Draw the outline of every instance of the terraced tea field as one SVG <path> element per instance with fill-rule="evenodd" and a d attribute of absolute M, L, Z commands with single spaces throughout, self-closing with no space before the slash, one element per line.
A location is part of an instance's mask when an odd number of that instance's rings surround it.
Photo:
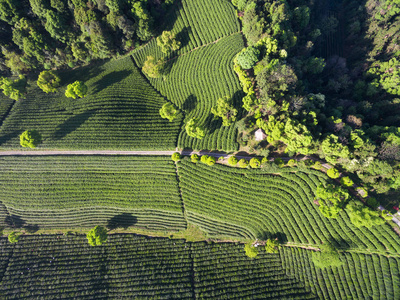
<path fill-rule="evenodd" d="M 327 179 L 324 173 L 314 170 L 299 170 L 292 168 L 274 169 L 270 171 L 232 168 L 221 165 L 208 166 L 203 164 L 194 164 L 187 160 L 178 163 L 178 170 L 185 209 L 188 222 L 198 226 L 210 236 L 215 237 L 265 239 L 275 236 L 290 243 L 318 245 L 328 242 L 334 242 L 338 247 L 366 249 L 383 252 L 396 253 L 400 252 L 400 239 L 388 224 L 369 229 L 365 227 L 357 228 L 353 226 L 346 212 L 341 212 L 337 219 L 329 219 L 323 216 L 314 202 L 314 191 L 319 184 Z"/>
<path fill-rule="evenodd" d="M 135 66 L 130 57 L 122 59 L 94 64 L 86 67 L 60 73 L 63 85 L 53 94 L 46 94 L 37 87 L 36 82 L 32 82 L 28 92 L 27 98 L 16 102 L 11 112 L 0 128 L 0 148 L 20 148 L 19 141 L 19 134 L 28 129 L 37 129 L 43 137 L 43 142 L 38 148 L 65 149 L 92 149 L 149 150 L 153 149 L 162 150 L 175 148 L 181 124 L 182 115 L 171 123 L 160 117 L 159 110 L 166 101 L 159 93 L 154 90 Z M 89 88 L 88 94 L 85 98 L 77 99 L 66 98 L 64 94 L 66 85 L 77 80 L 83 80 Z M 1 113 L 7 109 L 0 108 Z"/>
<path fill-rule="evenodd" d="M 68 228 L 91 227 L 97 225 L 103 225 L 111 228 L 135 226 L 152 230 L 178 230 L 186 228 L 186 222 L 183 216 L 182 203 L 178 188 L 175 165 L 168 157 L 98 156 L 68 156 L 64 157 L 54 156 L 37 157 L 32 156 L 16 157 L 0 157 L 0 188 L 2 192 L 0 198 L 3 208 L 0 212 L 2 223 L 12 227 L 53 228 Z"/>
<path fill-rule="evenodd" d="M 152 85 L 164 96 L 179 108 L 185 112 L 185 121 L 195 117 L 206 130 L 206 136 L 201 140 L 187 136 L 183 127 L 179 136 L 178 144 L 179 148 L 231 150 L 238 150 L 236 139 L 237 131 L 234 124 L 229 127 L 222 127 L 222 120 L 215 120 L 211 112 L 211 108 L 216 105 L 218 98 L 226 96 L 233 98 L 234 105 L 240 110 L 243 94 L 237 77 L 233 70 L 233 58 L 244 46 L 243 37 L 238 26 L 237 19 L 228 1 L 188 1 L 184 0 L 181 7 L 178 11 L 172 31 L 176 33 L 178 38 L 180 33 L 184 37 L 183 42 L 184 46 L 168 61 L 167 66 L 168 71 L 162 78 L 154 79 L 149 78 Z M 164 56 L 154 40 L 132 55 L 140 68 L 149 54 L 157 58 Z M 208 13 L 220 9 L 226 10 L 221 16 Z"/>

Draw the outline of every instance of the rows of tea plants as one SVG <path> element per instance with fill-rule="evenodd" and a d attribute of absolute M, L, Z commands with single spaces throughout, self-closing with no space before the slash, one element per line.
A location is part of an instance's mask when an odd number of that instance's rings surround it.
<path fill-rule="evenodd" d="M 230 236 L 231 232 L 236 232 L 235 237 L 239 235 L 263 239 L 276 236 L 282 240 L 291 243 L 296 243 L 318 245 L 327 241 L 334 243 L 338 247 L 368 249 L 378 252 L 395 253 L 400 251 L 400 240 L 390 226 L 385 224 L 371 229 L 354 227 L 347 216 L 346 212 L 342 212 L 337 219 L 329 219 L 323 216 L 314 202 L 314 191 L 319 183 L 326 180 L 325 174 L 315 170 L 301 171 L 294 168 L 283 168 L 276 171 L 239 169 L 220 165 L 208 166 L 204 164 L 195 164 L 186 159 L 178 164 L 178 169 L 181 190 L 188 222 L 195 224 L 211 236 Z"/>
<path fill-rule="evenodd" d="M 372 255 L 350 252 L 343 252 L 339 255 L 343 263 L 341 266 L 333 268 L 317 269 L 311 261 L 311 252 L 303 249 L 284 247 L 280 252 L 282 263 L 288 274 L 294 276 L 299 280 L 307 285 L 307 289 L 322 299 L 400 299 L 400 259 L 381 255 Z"/>
<path fill-rule="evenodd" d="M 22 236 L 16 245 L 8 243 L 5 238 L 0 239 L 1 249 L 6 252 L 11 248 L 12 255 L 8 258 L 1 255 L 2 263 L 7 262 L 7 269 L 1 279 L 0 288 L 0 294 L 7 299 L 119 299 L 123 298 L 132 299 L 191 299 L 192 293 L 191 277 L 192 273 L 192 262 L 190 258 L 190 248 L 182 240 L 153 239 L 131 235 L 110 235 L 104 245 L 97 247 L 90 246 L 84 236 L 56 236 Z"/>
<path fill-rule="evenodd" d="M 172 54 L 172 56 L 184 54 L 196 48 L 210 43 L 224 37 L 240 31 L 240 25 L 236 16 L 236 12 L 229 0 L 183 0 L 177 3 L 174 10 L 169 13 L 165 18 L 165 23 L 162 27 L 163 30 L 171 31 L 176 35 L 176 39 L 181 42 L 181 47 L 177 52 Z M 151 42 L 144 47 L 139 49 L 135 54 L 135 59 L 137 59 L 139 65 L 142 65 L 148 55 L 152 55 L 157 59 L 166 55 L 161 52 L 160 47 L 157 47 L 155 38 Z"/>
<path fill-rule="evenodd" d="M 181 127 L 182 116 L 171 122 L 160 117 L 159 110 L 166 101 L 146 80 L 137 68 L 131 58 L 127 57 L 123 59 L 98 63 L 85 67 L 60 73 L 62 80 L 62 85 L 56 93 L 46 94 L 37 87 L 36 82 L 30 82 L 30 87 L 26 98 L 15 103 L 13 109 L 0 128 L 0 147 L 7 148 L 19 148 L 19 134 L 28 129 L 37 129 L 43 137 L 43 142 L 38 148 L 75 149 L 121 149 L 154 150 L 175 149 L 179 131 Z M 83 80 L 88 87 L 88 95 L 84 98 L 73 99 L 64 97 L 66 85 L 76 80 Z"/>
<path fill-rule="evenodd" d="M 0 125 L 5 118 L 9 112 L 10 109 L 15 102 L 15 100 L 10 99 L 1 93 L 0 94 Z"/>
<path fill-rule="evenodd" d="M 35 226 L 52 228 L 91 227 L 95 225 L 106 225 L 111 228 L 118 227 L 138 226 L 150 229 L 177 230 L 186 228 L 176 176 L 176 167 L 169 157 L 151 156 L 31 156 L 2 156 L 0 160 L 0 187 L 2 191 L 0 200 L 7 208 L 9 215 L 9 225 L 14 227 Z"/>
<path fill-rule="evenodd" d="M 216 120 L 211 112 L 211 108 L 216 105 L 218 98 L 226 96 L 233 98 L 235 106 L 239 109 L 242 97 L 243 96 L 239 82 L 236 75 L 233 71 L 233 57 L 244 47 L 241 33 L 240 33 L 221 39 L 218 43 L 209 45 L 177 58 L 170 61 L 170 72 L 163 78 L 149 80 L 158 91 L 185 112 L 185 122 L 194 117 L 199 120 L 199 125 L 204 127 L 206 135 L 202 140 L 188 136 L 183 126 L 177 143 L 179 148 L 206 149 L 213 149 L 229 151 L 238 149 L 238 145 L 236 139 L 237 132 L 234 124 L 228 127 L 223 127 L 221 119 Z"/>
<path fill-rule="evenodd" d="M 282 266 L 279 254 L 266 254 L 264 250 L 256 259 L 251 259 L 244 255 L 243 245 L 237 245 L 229 243 L 213 244 L 197 243 L 192 245 L 192 254 L 194 271 L 194 281 L 195 299 L 318 299 L 313 294 L 306 290 L 304 284 L 302 283 L 292 275 L 288 276 Z"/>
<path fill-rule="evenodd" d="M 109 235 L 106 243 L 96 247 L 90 246 L 84 236 L 43 235 L 39 236 L 21 236 L 17 243 L 11 244 L 4 238 L 0 238 L 0 294 L 6 299 L 125 299 L 316 299 L 295 276 L 285 274 L 279 255 L 260 254 L 259 259 L 253 260 L 244 255 L 243 245 L 227 244 L 188 243 L 181 240 L 143 237 L 130 234 Z"/>

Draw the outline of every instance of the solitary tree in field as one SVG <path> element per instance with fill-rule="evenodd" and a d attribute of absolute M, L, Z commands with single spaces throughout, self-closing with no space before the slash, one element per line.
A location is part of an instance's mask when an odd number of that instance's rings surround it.
<path fill-rule="evenodd" d="M 73 83 L 68 85 L 64 96 L 75 99 L 79 97 L 80 98 L 82 98 L 86 96 L 87 95 L 88 87 L 81 81 L 76 81 Z"/>
<path fill-rule="evenodd" d="M 44 92 L 48 93 L 52 92 L 56 92 L 58 87 L 60 86 L 60 81 L 61 81 L 59 77 L 51 71 L 42 71 L 39 75 L 38 79 L 37 84 Z"/>
<path fill-rule="evenodd" d="M 244 249 L 247 256 L 251 258 L 256 258 L 258 254 L 258 249 L 252 245 L 251 241 L 250 243 L 245 244 L 245 245 Z"/>
<path fill-rule="evenodd" d="M 322 269 L 328 267 L 337 267 L 343 264 L 343 263 L 340 259 L 339 253 L 338 252 L 332 245 L 328 244 L 324 245 L 321 245 L 320 248 L 321 251 L 315 252 L 312 253 L 312 260 L 315 266 Z"/>
<path fill-rule="evenodd" d="M 176 152 L 172 154 L 171 159 L 175 162 L 180 161 L 182 157 L 180 153 L 178 152 Z"/>
<path fill-rule="evenodd" d="M 10 243 L 14 243 L 18 242 L 19 238 L 19 236 L 16 232 L 12 232 L 8 235 L 8 239 Z"/>
<path fill-rule="evenodd" d="M 157 37 L 157 45 L 162 48 L 161 49 L 162 52 L 167 54 L 173 51 L 177 51 L 180 48 L 181 44 L 180 42 L 176 40 L 176 35 L 170 31 L 163 31 L 161 36 Z"/>
<path fill-rule="evenodd" d="M 186 133 L 190 136 L 195 138 L 202 139 L 205 135 L 204 129 L 197 123 L 199 123 L 197 119 L 193 118 L 186 123 L 185 127 Z"/>
<path fill-rule="evenodd" d="M 164 118 L 168 119 L 171 122 L 176 118 L 179 113 L 178 109 L 171 103 L 165 103 L 162 107 L 159 112 L 161 117 Z"/>
<path fill-rule="evenodd" d="M 232 99 L 226 96 L 227 97 L 220 98 L 217 100 L 217 104 L 216 106 L 212 108 L 211 112 L 214 114 L 215 118 L 221 117 L 223 121 L 223 125 L 225 126 L 229 126 L 230 125 L 236 120 L 236 116 L 238 112 L 237 109 L 234 108 L 232 104 Z"/>
<path fill-rule="evenodd" d="M 276 239 L 268 239 L 266 242 L 265 249 L 267 253 L 278 253 L 278 250 L 280 246 L 279 241 Z"/>
<path fill-rule="evenodd" d="M 0 77 L 0 89 L 4 90 L 3 91 L 3 94 L 9 97 L 14 100 L 18 101 L 19 99 L 24 98 L 24 96 L 26 92 L 26 80 L 24 76 L 20 74 L 19 79 L 13 80 L 12 80 L 8 78 Z"/>
<path fill-rule="evenodd" d="M 147 56 L 147 58 L 143 65 L 142 70 L 145 74 L 151 78 L 157 78 L 161 77 L 163 70 L 164 70 L 165 62 L 163 59 L 161 59 L 157 61 L 155 59 L 153 56 Z"/>
<path fill-rule="evenodd" d="M 97 246 L 103 244 L 107 239 L 107 229 L 101 226 L 97 226 L 88 232 L 87 237 L 89 244 L 93 246 Z"/>
<path fill-rule="evenodd" d="M 41 143 L 42 139 L 42 138 L 39 132 L 35 130 L 27 130 L 20 135 L 20 144 L 22 147 L 26 147 L 35 148 Z"/>

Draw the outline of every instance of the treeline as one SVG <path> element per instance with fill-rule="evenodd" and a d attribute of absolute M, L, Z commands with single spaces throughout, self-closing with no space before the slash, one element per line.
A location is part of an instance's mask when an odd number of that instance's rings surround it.
<path fill-rule="evenodd" d="M 3 75 L 22 74 L 34 70 L 61 68 L 65 66 L 71 67 L 97 59 L 102 59 L 118 55 L 131 50 L 152 38 L 155 34 L 158 23 L 175 0 L 23 0 L 0 0 L 0 70 Z"/>
<path fill-rule="evenodd" d="M 346 1 L 342 8 L 352 7 L 351 12 L 345 13 L 327 1 L 306 1 L 234 0 L 247 42 L 247 46 L 235 59 L 235 70 L 247 95 L 243 99 L 243 106 L 248 112 L 247 116 L 239 122 L 239 142 L 251 150 L 271 150 L 280 153 L 285 152 L 290 156 L 297 154 L 315 155 L 356 175 L 366 188 L 378 194 L 400 187 L 400 171 L 397 164 L 400 159 L 400 136 L 398 111 L 400 100 L 400 63 L 396 57 L 400 54 L 398 42 L 399 12 L 397 3 L 367 1 L 365 8 L 362 2 Z M 320 51 L 322 47 L 344 48 L 346 53 L 357 50 L 369 49 L 369 53 L 354 55 L 359 61 L 345 59 L 336 55 L 325 57 L 317 57 L 322 52 L 331 53 L 335 51 Z M 359 48 L 349 46 L 336 39 L 342 31 L 349 36 L 348 30 L 358 31 Z M 267 136 L 267 143 L 254 143 L 254 130 L 259 128 L 263 129 Z M 376 43 L 365 41 L 368 35 L 375 37 Z M 384 38 L 388 43 L 376 44 Z M 357 10 L 364 13 L 358 18 Z M 351 20 L 349 13 L 354 13 Z"/>

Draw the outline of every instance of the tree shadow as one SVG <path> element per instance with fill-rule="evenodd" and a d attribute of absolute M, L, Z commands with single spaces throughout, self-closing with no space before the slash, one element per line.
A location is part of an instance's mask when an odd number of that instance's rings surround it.
<path fill-rule="evenodd" d="M 131 72 L 127 70 L 123 70 L 121 71 L 115 71 L 104 76 L 99 80 L 94 83 L 94 87 L 92 93 L 93 94 L 97 93 L 122 80 L 129 76 Z"/>
<path fill-rule="evenodd" d="M 85 81 L 97 75 L 103 71 L 102 65 L 103 66 L 108 60 L 104 61 L 104 60 L 100 61 L 96 61 L 86 66 L 79 67 L 79 71 L 76 69 L 71 69 L 59 71 L 57 74 L 58 74 L 61 80 L 61 86 L 63 86 L 74 82 L 78 80 L 81 81 Z"/>
<path fill-rule="evenodd" d="M 22 130 L 20 131 L 14 131 L 10 133 L 0 136 L 0 145 L 1 145 L 19 136 L 23 131 Z"/>
<path fill-rule="evenodd" d="M 129 213 L 123 213 L 119 215 L 117 215 L 115 216 L 110 219 L 107 224 L 107 228 L 111 230 L 119 228 L 123 228 L 126 229 L 131 226 L 132 226 L 137 223 L 137 217 Z"/>
<path fill-rule="evenodd" d="M 29 224 L 25 226 L 24 225 L 24 229 L 29 233 L 33 233 L 37 232 L 40 228 L 37 224 Z"/>
<path fill-rule="evenodd" d="M 84 123 L 95 113 L 95 110 L 90 110 L 74 116 L 70 118 L 62 124 L 57 127 L 57 129 L 54 134 L 54 138 L 57 139 L 61 139 L 67 135 L 71 133 L 81 126 Z"/>
<path fill-rule="evenodd" d="M 24 227 L 24 226 L 26 222 L 19 216 L 13 215 L 11 214 L 5 218 L 5 224 L 9 227 L 16 228 L 20 228 Z"/>
<path fill-rule="evenodd" d="M 211 112 L 207 117 L 204 123 L 205 127 L 205 128 L 209 134 L 211 134 L 215 132 L 216 130 L 221 128 L 222 126 L 222 119 L 219 117 L 218 116 L 217 120 Z"/>
<path fill-rule="evenodd" d="M 190 34 L 192 31 L 192 30 L 190 26 L 186 26 L 188 27 L 184 27 L 177 35 L 176 33 L 176 40 L 180 42 L 181 42 L 181 44 L 180 48 L 182 48 L 189 44 L 190 38 L 189 32 Z"/>
<path fill-rule="evenodd" d="M 256 238 L 260 240 L 275 239 L 277 238 L 280 244 L 284 244 L 288 242 L 288 240 L 286 234 L 281 232 L 277 232 L 273 233 L 269 232 L 262 232 L 258 234 Z"/>
<path fill-rule="evenodd" d="M 186 114 L 190 113 L 192 111 L 196 108 L 197 102 L 198 101 L 196 96 L 192 94 L 188 97 L 186 99 L 182 105 L 182 110 L 184 110 Z"/>

